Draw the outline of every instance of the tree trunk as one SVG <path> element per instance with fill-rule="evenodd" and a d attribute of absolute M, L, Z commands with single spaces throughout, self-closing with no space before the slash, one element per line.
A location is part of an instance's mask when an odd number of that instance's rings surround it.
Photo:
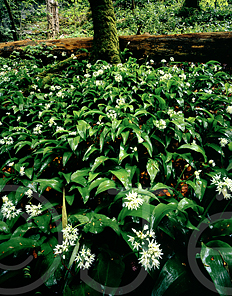
<path fill-rule="evenodd" d="M 93 23 L 94 31 L 94 40 L 93 45 L 92 56 L 94 60 L 105 60 L 112 64 L 116 64 L 121 62 L 119 52 L 119 41 L 117 33 L 116 24 L 116 20 L 112 0 L 89 0 L 92 12 Z"/>
<path fill-rule="evenodd" d="M 58 6 L 58 2 L 53 0 L 46 0 L 47 17 L 48 25 L 48 31 L 47 36 L 49 39 L 52 38 L 54 39 L 59 33 L 59 23 Z"/>
<path fill-rule="evenodd" d="M 200 0 L 185 0 L 183 6 L 183 7 L 188 8 L 195 8 L 200 10 L 199 1 Z"/>
<path fill-rule="evenodd" d="M 10 6 L 7 0 L 4 0 L 5 5 L 7 9 L 11 23 L 13 37 L 14 41 L 17 41 L 18 39 L 16 31 L 16 27 L 15 25 L 13 16 L 11 10 Z"/>

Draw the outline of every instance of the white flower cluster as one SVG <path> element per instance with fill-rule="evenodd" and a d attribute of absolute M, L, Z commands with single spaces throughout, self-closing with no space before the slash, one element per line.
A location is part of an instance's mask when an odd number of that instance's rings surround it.
<path fill-rule="evenodd" d="M 225 138 L 219 138 L 221 147 L 225 147 L 228 143 L 228 140 Z"/>
<path fill-rule="evenodd" d="M 138 150 L 137 147 L 130 147 L 130 149 L 131 149 L 133 153 L 137 151 Z"/>
<path fill-rule="evenodd" d="M 33 190 L 29 189 L 25 192 L 25 196 L 26 194 L 28 198 L 31 198 L 33 195 Z"/>
<path fill-rule="evenodd" d="M 118 82 L 122 81 L 122 76 L 120 74 L 116 74 L 115 77 L 115 81 Z"/>
<path fill-rule="evenodd" d="M 95 72 L 93 72 L 93 76 L 96 77 L 97 77 L 103 74 L 105 72 L 101 69 Z"/>
<path fill-rule="evenodd" d="M 5 145 L 3 144 L 9 145 L 13 144 L 13 139 L 10 135 L 9 137 L 4 137 L 4 138 L 0 140 L 0 144 Z"/>
<path fill-rule="evenodd" d="M 54 120 L 54 118 L 50 118 L 48 122 L 49 122 L 49 127 L 51 127 L 53 125 L 57 125 L 57 124 Z"/>
<path fill-rule="evenodd" d="M 95 259 L 95 254 L 91 254 L 90 249 L 83 246 L 81 251 L 78 254 L 75 259 L 75 260 L 78 264 L 77 268 L 87 269 L 89 268 Z"/>
<path fill-rule="evenodd" d="M 185 80 L 186 79 L 186 75 L 183 73 L 179 75 L 179 77 L 184 79 Z"/>
<path fill-rule="evenodd" d="M 225 199 L 230 199 L 232 195 L 228 193 L 228 189 L 230 191 L 232 191 L 232 179 L 228 178 L 229 177 L 224 177 L 222 182 L 221 178 L 221 174 L 217 174 L 219 175 L 215 175 L 212 179 L 211 184 L 213 184 L 217 186 L 216 190 L 217 190 L 220 195 L 222 193 Z"/>
<path fill-rule="evenodd" d="M 112 119 L 116 118 L 117 116 L 117 114 L 115 110 L 109 109 L 111 110 L 107 110 L 109 111 L 105 114 Z"/>
<path fill-rule="evenodd" d="M 23 166 L 21 167 L 20 168 L 20 173 L 19 171 L 20 176 L 23 176 L 25 173 L 24 169 L 25 171 L 25 167 Z"/>
<path fill-rule="evenodd" d="M 101 80 L 96 80 L 95 82 L 96 86 L 100 86 L 103 85 L 103 81 Z"/>
<path fill-rule="evenodd" d="M 65 129 L 62 127 L 58 126 L 56 129 L 56 132 L 63 132 Z"/>
<path fill-rule="evenodd" d="M 167 113 L 171 118 L 175 116 L 182 116 L 183 115 L 182 111 L 176 111 L 178 112 L 174 111 L 174 109 L 170 108 L 169 108 L 167 112 Z"/>
<path fill-rule="evenodd" d="M 154 124 L 158 129 L 163 130 L 166 128 L 166 124 L 165 120 L 161 119 L 159 120 L 154 120 Z"/>
<path fill-rule="evenodd" d="M 155 236 L 155 232 L 152 230 L 149 231 L 149 229 L 148 225 L 144 225 L 143 230 L 141 231 L 137 231 L 134 229 L 131 230 L 137 235 L 135 237 L 131 236 L 130 237 L 128 234 L 129 240 L 132 244 L 133 248 L 139 251 L 139 263 L 144 267 L 146 271 L 151 269 L 154 268 L 159 268 L 160 263 L 159 260 L 162 256 L 163 254 L 159 244 L 154 240 Z"/>
<path fill-rule="evenodd" d="M 227 106 L 226 111 L 227 113 L 232 114 L 232 106 Z"/>
<path fill-rule="evenodd" d="M 63 237 L 64 239 L 61 245 L 56 245 L 55 250 L 54 248 L 55 254 L 59 254 L 64 253 L 68 251 L 69 246 L 75 246 L 76 242 L 78 238 L 78 229 L 77 229 L 70 224 L 69 224 L 62 230 L 63 234 Z"/>
<path fill-rule="evenodd" d="M 172 78 L 173 76 L 169 73 L 168 73 L 164 74 L 164 75 L 160 77 L 160 80 L 168 80 Z"/>
<path fill-rule="evenodd" d="M 7 218 L 8 219 L 14 218 L 19 215 L 22 211 L 21 209 L 16 209 L 15 205 L 11 202 L 13 201 L 8 200 L 8 198 L 6 195 L 2 197 L 3 203 L 1 210 L 3 217 Z"/>
<path fill-rule="evenodd" d="M 211 161 L 210 159 L 208 163 L 213 167 L 216 165 L 214 161 L 214 160 L 211 159 Z"/>
<path fill-rule="evenodd" d="M 43 132 L 41 131 L 42 125 L 41 124 L 37 124 L 35 128 L 33 129 L 33 133 L 36 134 L 40 134 Z"/>
<path fill-rule="evenodd" d="M 41 214 L 43 212 L 41 211 L 42 205 L 40 203 L 37 205 L 31 205 L 33 204 L 27 205 L 25 206 L 26 212 L 30 217 L 29 218 L 35 217 Z"/>
<path fill-rule="evenodd" d="M 123 206 L 127 207 L 130 210 L 134 210 L 132 209 L 138 210 L 136 209 L 140 207 L 140 205 L 142 205 L 144 201 L 144 200 L 138 196 L 138 194 L 132 190 L 132 192 L 128 194 L 126 194 L 126 198 L 124 198 L 124 199 L 129 201 L 123 203 Z"/>
<path fill-rule="evenodd" d="M 116 100 L 116 103 L 119 105 L 117 106 L 115 107 L 119 107 L 119 106 L 125 104 L 125 99 L 124 98 L 120 98 Z"/>
<path fill-rule="evenodd" d="M 64 95 L 62 91 L 60 91 L 56 94 L 58 98 L 59 97 L 62 97 L 63 99 Z"/>
<path fill-rule="evenodd" d="M 199 171 L 195 171 L 194 173 L 196 177 L 196 179 L 200 180 L 198 179 L 200 179 L 200 174 L 202 170 L 197 170 Z"/>

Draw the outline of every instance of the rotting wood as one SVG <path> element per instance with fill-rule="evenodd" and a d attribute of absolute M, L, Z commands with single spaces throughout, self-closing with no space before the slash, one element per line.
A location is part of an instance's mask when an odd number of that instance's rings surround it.
<path fill-rule="evenodd" d="M 141 59 L 149 58 L 155 61 L 159 61 L 164 58 L 173 57 L 179 61 L 198 61 L 204 62 L 210 60 L 215 60 L 232 66 L 232 57 L 231 53 L 232 43 L 232 32 L 213 32 L 211 33 L 198 33 L 186 34 L 164 35 L 155 35 L 147 36 L 141 35 L 123 36 L 119 36 L 120 48 L 122 50 L 127 47 L 134 57 Z M 60 54 L 65 51 L 67 54 L 76 53 L 79 49 L 83 48 L 89 51 L 92 49 L 93 38 L 89 37 L 90 38 L 75 38 L 51 40 L 43 40 L 35 41 L 27 40 L 12 42 L 0 43 L 0 56 L 8 56 L 14 50 L 19 50 L 29 45 L 33 46 L 34 45 L 43 44 L 46 46 L 56 46 L 53 50 L 54 54 Z M 79 52 L 77 58 L 80 59 L 84 59 L 89 55 L 84 52 Z"/>

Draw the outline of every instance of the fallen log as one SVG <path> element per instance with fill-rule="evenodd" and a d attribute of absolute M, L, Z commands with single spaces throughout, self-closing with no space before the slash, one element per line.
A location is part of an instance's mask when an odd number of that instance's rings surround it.
<path fill-rule="evenodd" d="M 232 67 L 232 57 L 231 53 L 232 43 L 232 32 L 214 32 L 210 33 L 196 33 L 186 34 L 164 35 L 145 35 L 119 36 L 120 48 L 122 51 L 127 47 L 134 57 L 141 59 L 149 58 L 155 61 L 160 61 L 160 59 L 172 57 L 179 61 L 192 61 L 205 62 L 211 60 L 215 60 Z M 0 43 L 0 56 L 6 57 L 10 55 L 14 50 L 22 52 L 26 46 L 34 46 L 39 44 L 46 48 L 54 45 L 52 52 L 57 55 L 61 55 L 63 51 L 69 54 L 74 53 L 75 55 L 79 49 L 87 49 L 90 53 L 92 45 L 93 38 L 89 37 L 90 38 L 74 38 L 51 40 L 37 40 L 39 41 L 26 40 L 11 42 Z M 84 51 L 80 51 L 77 55 L 77 59 L 84 59 L 88 57 L 88 53 Z"/>

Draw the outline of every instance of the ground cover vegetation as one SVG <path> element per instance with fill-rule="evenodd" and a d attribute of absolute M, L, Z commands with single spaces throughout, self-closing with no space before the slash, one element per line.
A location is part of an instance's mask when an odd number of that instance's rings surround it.
<path fill-rule="evenodd" d="M 171 58 L 155 63 L 149 56 L 142 65 L 126 50 L 120 54 L 122 63 L 110 64 L 103 60 L 78 60 L 74 53 L 68 60 L 65 51 L 58 57 L 42 46 L 24 48 L 24 58 L 15 50 L 9 58 L 0 58 L 0 109 L 1 113 L 0 130 L 0 206 L 0 294 L 14 293 L 28 295 L 49 293 L 53 295 L 167 295 L 230 295 L 231 283 L 231 248 L 232 134 L 231 122 L 232 106 L 232 77 L 219 62 L 213 60 L 206 63 L 178 62 Z M 66 68 L 61 68 L 46 79 L 42 73 L 48 73 L 57 67 L 58 59 L 64 59 Z M 143 1 L 127 1 L 133 11 L 147 7 Z M 118 1 L 116 6 L 123 10 L 126 2 Z M 138 20 L 134 29 L 145 29 Z M 192 16 L 185 7 L 181 14 Z M 216 2 L 220 8 L 227 3 Z M 160 7 L 166 3 L 159 3 Z"/>
<path fill-rule="evenodd" d="M 132 56 L 123 64 L 112 65 L 100 60 L 93 64 L 88 61 L 78 62 L 73 55 L 67 68 L 56 75 L 50 83 L 43 86 L 38 74 L 52 65 L 43 66 L 41 60 L 35 59 L 32 53 L 31 60 L 21 60 L 16 51 L 9 59 L 0 59 L 1 131 L 0 147 L 1 159 L 1 192 L 2 199 L 0 228 L 1 232 L 0 258 L 3 265 L 18 264 L 32 253 L 33 261 L 22 270 L 2 270 L 0 282 L 3 288 L 15 288 L 32 283 L 41 278 L 46 283 L 34 290 L 41 293 L 49 289 L 50 293 L 65 295 L 100 295 L 116 293 L 117 287 L 128 285 L 145 269 L 149 274 L 144 281 L 132 289 L 128 295 L 134 295 L 146 291 L 146 295 L 182 295 L 202 291 L 205 295 L 209 291 L 197 281 L 189 263 L 187 249 L 189 240 L 200 223 L 208 223 L 210 215 L 230 209 L 232 183 L 231 168 L 232 133 L 231 128 L 232 101 L 231 75 L 224 72 L 218 61 L 210 61 L 205 64 L 181 63 L 163 60 L 158 68 L 151 59 L 140 66 Z M 212 221 L 210 229 L 203 233 L 195 245 L 200 249 L 196 258 L 204 275 L 210 277 L 220 295 L 225 295 L 226 286 L 230 287 L 231 217 L 220 221 Z M 79 278 L 87 268 L 91 280 L 84 282 Z M 90 287 L 94 280 L 102 285 L 100 291 Z M 10 184 L 18 187 L 9 187 L 9 192 L 4 191 L 4 186 Z M 49 58 L 54 60 L 53 65 L 57 63 L 57 57 L 50 54 Z"/>
<path fill-rule="evenodd" d="M 190 8 L 184 11 L 181 9 L 183 5 L 183 1 L 126 1 L 116 0 L 114 3 L 118 34 L 121 35 L 133 35 L 138 33 L 142 34 L 146 32 L 152 35 L 169 34 L 227 31 L 231 31 L 232 24 L 231 15 L 231 5 L 230 1 L 220 0 L 222 1 L 200 1 L 200 11 Z M 29 38 L 32 39 L 46 39 L 47 35 L 47 25 L 46 6 L 43 1 L 32 1 L 30 0 L 19 2 L 15 0 L 10 2 L 10 5 L 17 30 L 17 34 L 20 40 Z M 86 37 L 93 36 L 93 26 L 91 22 L 91 13 L 88 0 L 82 1 L 59 1 L 59 13 L 60 31 L 59 38 L 80 37 Z M 3 0 L 0 0 L 0 41 L 12 41 L 13 36 L 11 23 Z M 132 10 L 132 2 L 136 3 Z"/>

